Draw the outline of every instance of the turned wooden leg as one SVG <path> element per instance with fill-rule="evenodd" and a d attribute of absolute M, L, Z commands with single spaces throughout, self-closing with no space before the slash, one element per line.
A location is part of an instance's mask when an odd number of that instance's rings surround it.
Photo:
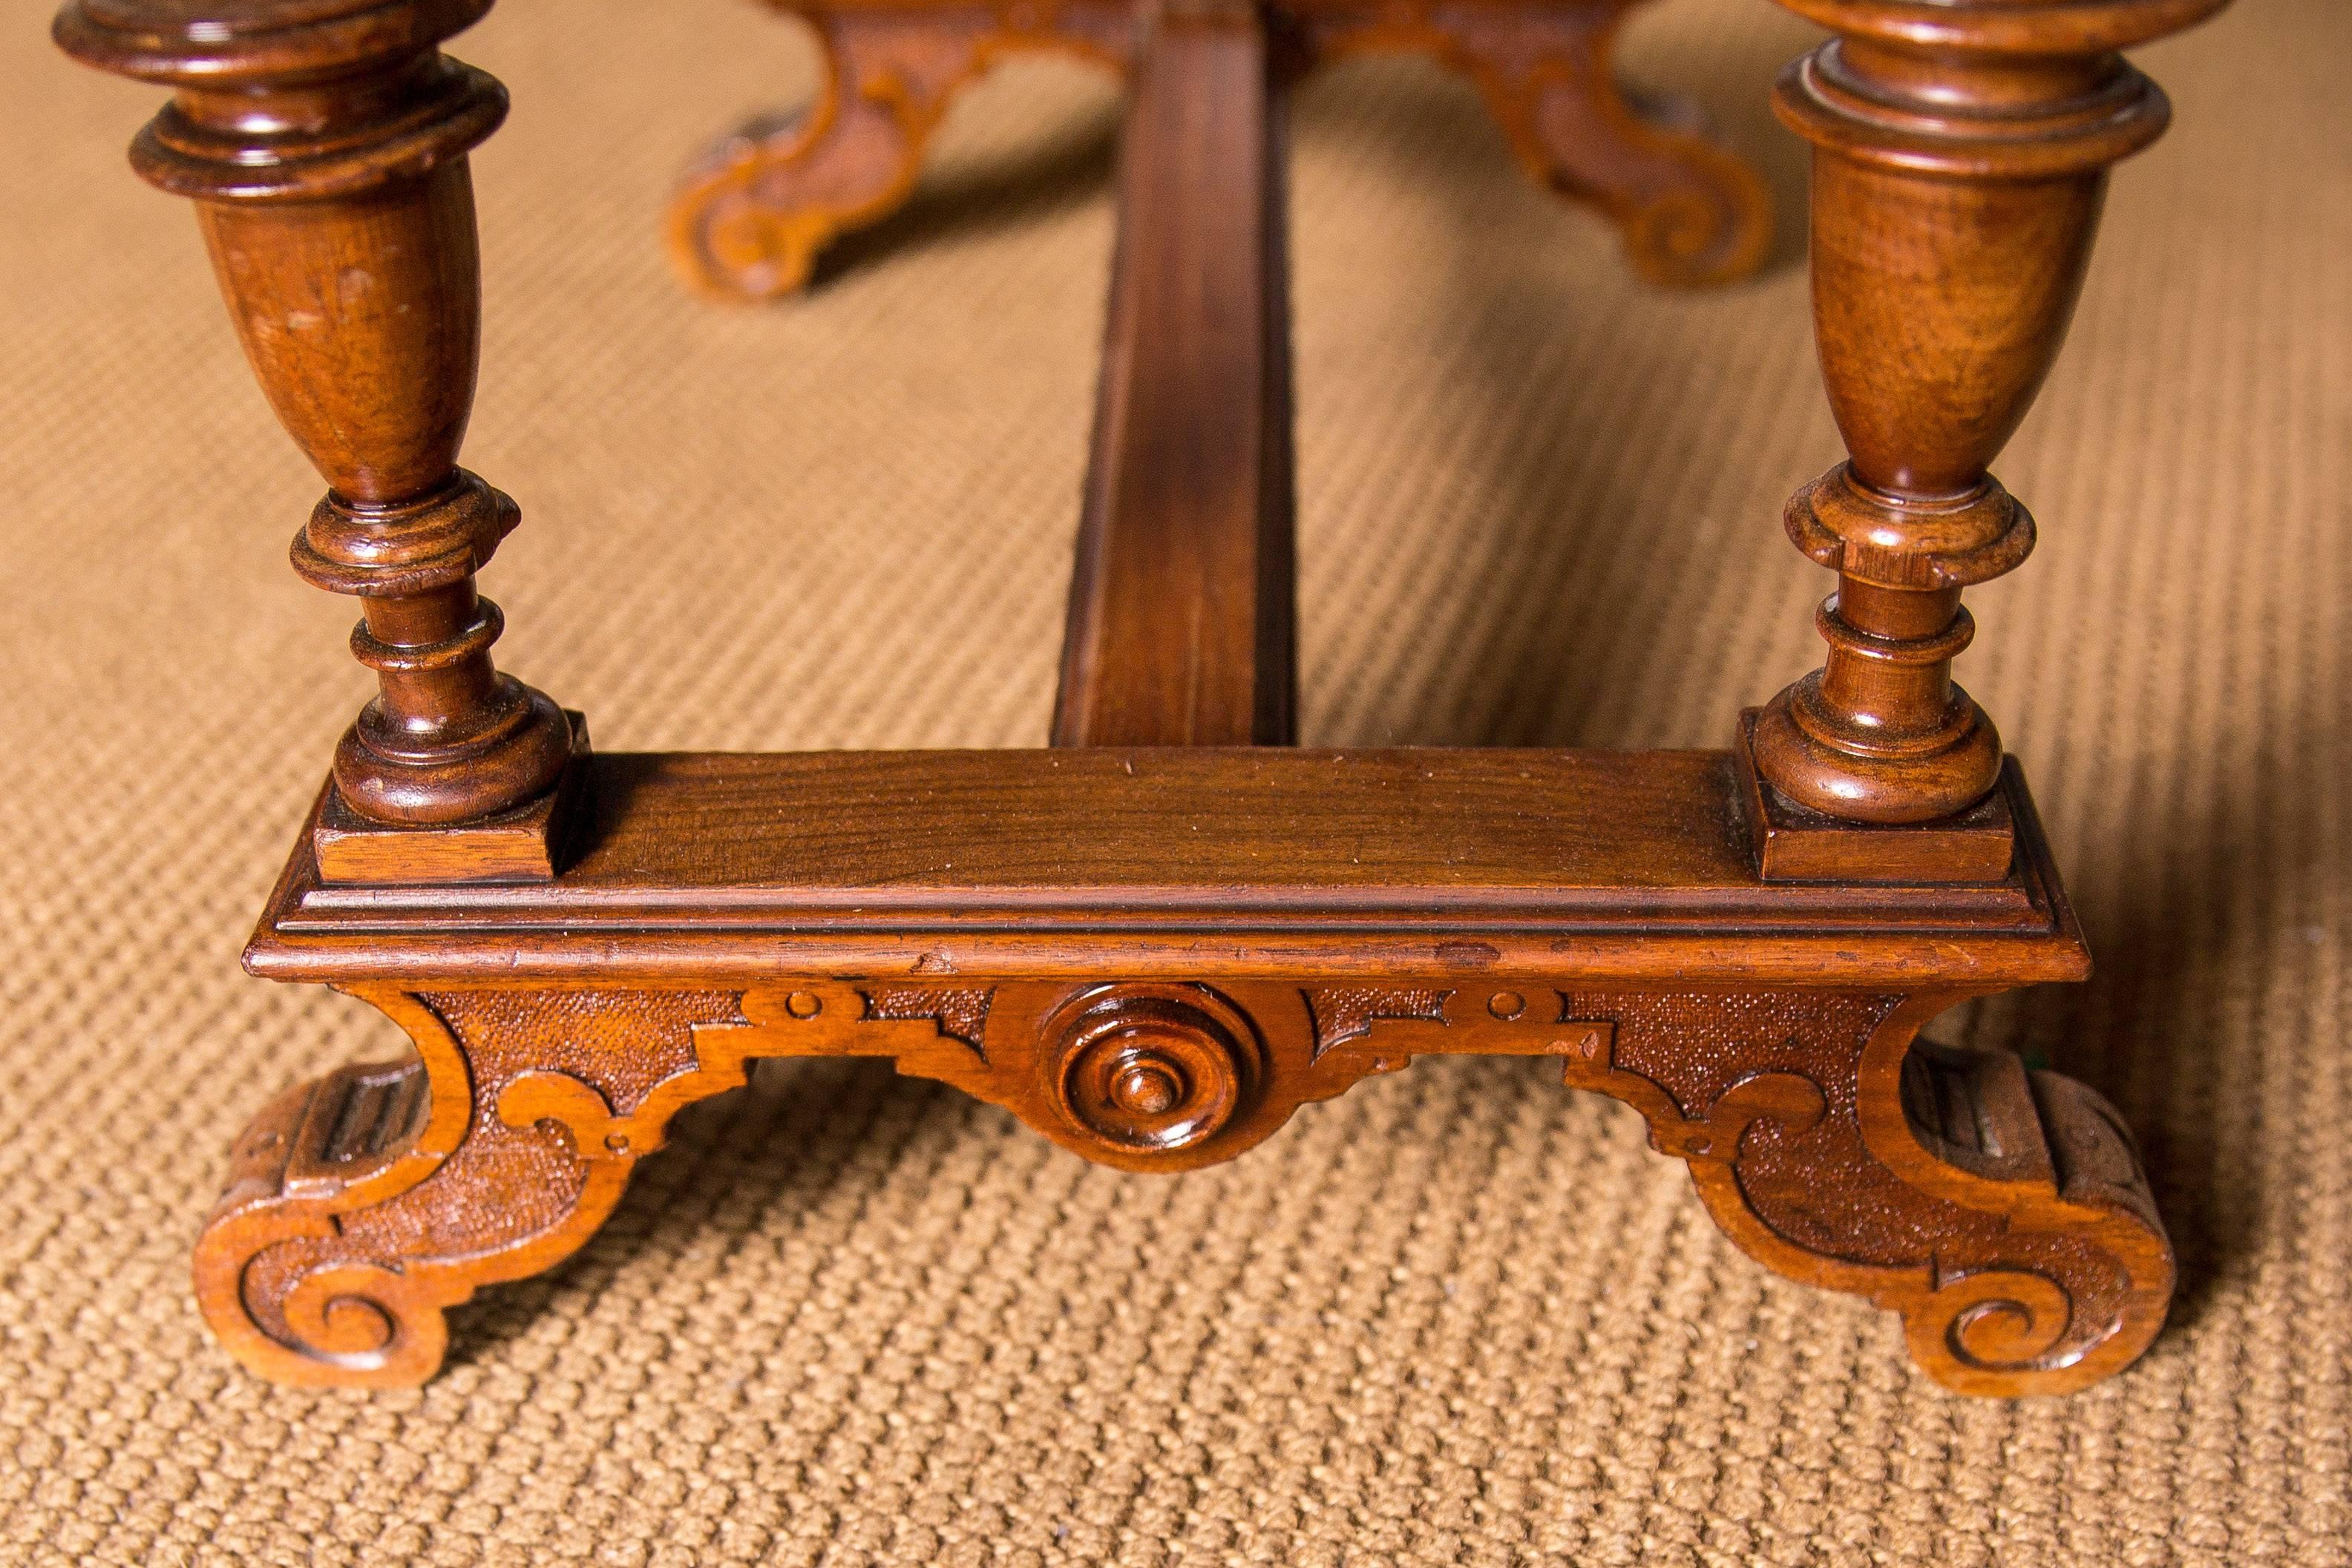
<path fill-rule="evenodd" d="M 479 331 L 478 258 L 467 152 L 495 130 L 507 110 L 504 90 L 488 76 L 442 56 L 435 46 L 488 9 L 488 0 L 415 0 L 385 5 L 114 3 L 69 5 L 57 21 L 58 41 L 85 62 L 175 88 L 175 99 L 134 142 L 133 166 L 159 188 L 193 198 L 219 281 L 251 364 L 282 422 L 331 486 L 292 547 L 295 568 L 314 585 L 360 597 L 365 612 L 352 648 L 380 677 L 381 692 L 341 741 L 333 769 L 340 803 L 364 822 L 413 826 L 475 822 L 547 800 L 573 753 L 572 726 L 550 699 L 494 669 L 488 651 L 502 629 L 498 607 L 476 594 L 475 575 L 519 517 L 513 501 L 456 465 L 475 392 Z M 535 856 L 484 868 L 493 874 L 551 873 L 546 831 Z"/>
<path fill-rule="evenodd" d="M 1652 283 L 1678 287 L 1711 286 L 1746 276 L 1763 263 L 1771 239 L 1771 203 L 1759 179 L 1746 164 L 1685 126 L 1633 105 L 1618 84 L 1611 62 L 1618 28 L 1643 0 L 1533 0 L 1529 3 L 1395 7 L 1351 0 L 1297 0 L 1286 7 L 1316 63 L 1374 53 L 1425 54 L 1473 83 L 1529 175 L 1548 189 L 1598 208 L 1616 222 L 1634 267 Z"/>
<path fill-rule="evenodd" d="M 1797 494 L 1786 521 L 1798 548 L 1840 578 L 1818 621 L 1830 650 L 1825 666 L 1782 693 L 1754 722 L 1754 765 L 1770 787 L 1802 809 L 1871 823 L 1918 823 L 1964 811 L 1993 789 L 2002 754 L 1991 720 L 1950 678 L 1950 663 L 1974 634 L 1960 590 L 2013 570 L 2033 546 L 2033 520 L 1987 471 L 2024 414 L 2057 352 L 2082 281 L 2111 163 L 2156 139 L 2168 118 L 2164 96 L 2116 51 L 2200 20 L 2224 0 L 2109 0 L 2095 5 L 2016 6 L 2000 0 L 1965 0 L 1927 7 L 1894 0 L 1781 0 L 1839 35 L 1783 75 L 1775 98 L 1780 117 L 1815 144 L 1811 206 L 1813 298 L 1823 378 L 1852 460 Z"/>
<path fill-rule="evenodd" d="M 757 299 L 789 294 L 807 284 L 822 249 L 844 233 L 877 223 L 903 205 L 916 186 L 927 144 L 955 95 L 1010 52 L 1043 50 L 1070 54 L 1124 72 L 1129 60 L 1134 7 L 1125 0 L 1080 0 L 1032 11 L 982 4 L 874 11 L 773 1 L 810 23 L 823 55 L 820 96 L 804 111 L 756 120 L 724 139 L 689 170 L 667 219 L 669 248 L 681 275 L 697 289 L 721 298 Z"/>

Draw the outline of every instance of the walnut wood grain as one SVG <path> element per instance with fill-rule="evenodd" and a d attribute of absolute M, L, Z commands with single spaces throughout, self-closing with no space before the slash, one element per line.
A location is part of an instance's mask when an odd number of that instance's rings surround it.
<path fill-rule="evenodd" d="M 1270 77 L 1265 28 L 1252 10 L 1191 14 L 1160 21 L 1140 53 L 1124 146 L 1119 232 L 1052 739 L 1056 747 L 1285 744 L 1293 738 L 1296 684 L 1292 439 L 1280 94 Z"/>
<path fill-rule="evenodd" d="M 1740 827 L 1732 760 L 1724 753 L 1107 748 L 1066 751 L 593 757 L 586 844 L 552 885 L 325 885 L 299 846 L 247 955 L 254 972 L 286 980 L 761 977 L 776 974 L 1061 976 L 1106 971 L 1204 978 L 1278 969 L 1304 977 L 1403 967 L 1457 976 L 1573 966 L 1594 977 L 1914 985 L 1934 976 L 2005 985 L 2082 977 L 2086 959 L 2019 779 L 2009 785 L 2021 831 L 2013 873 L 1995 884 L 1765 883 Z"/>
<path fill-rule="evenodd" d="M 499 814 L 456 824 L 387 823 L 368 818 L 353 809 L 339 786 L 322 792 L 309 836 L 313 863 L 322 883 L 373 885 L 547 882 L 556 874 L 577 844 L 585 814 L 580 801 L 592 779 L 586 762 L 592 748 L 583 715 L 570 713 L 571 758 L 555 787 Z"/>
<path fill-rule="evenodd" d="M 1050 981 L 780 979 L 753 987 L 355 987 L 416 1040 L 416 1062 L 345 1071 L 281 1098 L 248 1131 L 197 1254 L 199 1300 L 222 1343 L 264 1376 L 310 1385 L 403 1386 L 432 1375 L 447 1343 L 443 1312 L 481 1285 L 543 1270 L 583 1243 L 612 1210 L 636 1161 L 658 1149 L 677 1109 L 740 1084 L 754 1057 L 874 1055 L 1008 1108 L 1038 1132 L 1086 1157 L 1134 1172 L 1186 1170 L 1234 1156 L 1275 1133 L 1297 1109 L 1432 1052 L 1557 1056 L 1570 1086 L 1610 1094 L 1642 1111 L 1659 1151 L 1685 1159 L 1709 1211 L 1745 1250 L 1792 1278 L 1860 1295 L 1900 1315 L 1913 1358 L 1935 1380 L 1967 1394 L 2055 1393 L 2087 1385 L 2138 1355 L 2163 1322 L 2174 1266 L 2129 1137 L 2095 1094 L 2000 1054 L 1914 1047 L 1917 1029 L 1967 990 L 1616 988 L 1545 976 L 1444 981 L 1378 974 L 1333 986 L 1276 977 L 1217 985 L 1140 978 Z"/>
<path fill-rule="evenodd" d="M 173 100 L 133 142 L 133 167 L 158 188 L 190 198 L 247 358 L 283 424 L 331 486 L 293 543 L 293 565 L 313 585 L 360 597 L 365 612 L 351 649 L 379 675 L 381 691 L 343 737 L 336 758 L 337 789 L 351 810 L 374 822 L 446 825 L 507 814 L 552 791 L 571 758 L 572 726 L 549 698 L 495 670 L 488 653 L 504 626 L 498 606 L 476 594 L 475 575 L 520 518 L 514 502 L 456 465 L 474 396 L 479 339 L 478 256 L 467 153 L 503 120 L 507 95 L 493 78 L 440 55 L 436 45 L 488 11 L 488 0 L 371 5 L 265 0 L 203 6 L 164 0 L 91 0 L 65 6 L 55 26 L 59 44 L 88 64 L 173 87 Z M 535 874 L 552 875 L 552 855 L 541 846 Z"/>
<path fill-rule="evenodd" d="M 1987 471 L 2025 414 L 2059 349 L 2082 283 L 2112 163 L 2155 141 L 2169 118 L 2164 95 L 2116 51 L 2188 26 L 2219 9 L 2225 0 L 2121 0 L 2027 5 L 1997 0 L 1780 0 L 1838 35 L 1789 69 L 1774 94 L 1780 119 L 1814 144 L 1811 208 L 1813 311 L 1826 388 L 1851 458 L 1794 497 L 1784 520 L 1799 549 L 1840 576 L 1816 622 L 1830 649 L 1826 665 L 1779 695 L 1756 721 L 1752 747 L 1761 778 L 1798 806 L 1834 817 L 1879 823 L 1928 822 L 1967 810 L 1993 788 L 2001 747 L 1991 720 L 1950 678 L 1951 661 L 1974 636 L 1960 591 L 2015 569 L 2034 545 L 2034 520 Z"/>
<path fill-rule="evenodd" d="M 926 147 L 955 94 L 1010 55 L 1042 52 L 1073 57 L 1126 74 L 1134 61 L 1139 22 L 1156 8 L 1139 0 L 1061 0 L 1050 7 L 992 0 L 766 0 L 810 26 L 823 56 L 820 95 L 804 111 L 759 117 L 721 140 L 689 168 L 667 215 L 668 247 L 682 277 L 717 300 L 765 300 L 803 288 L 827 244 L 896 212 L 914 193 Z M 1563 196 L 1597 208 L 1618 225 L 1633 266 L 1654 283 L 1683 287 L 1718 284 L 1753 272 L 1769 250 L 1771 208 L 1759 179 L 1742 162 L 1686 129 L 1630 103 L 1611 67 L 1616 32 L 1643 0 L 1465 0 L 1401 6 L 1363 0 L 1286 0 L 1262 8 L 1292 72 L 1373 53 L 1427 56 L 1474 83 L 1529 176 Z"/>
<path fill-rule="evenodd" d="M 1962 811 L 1931 821 L 1889 825 L 1832 816 L 1791 801 L 1757 771 L 1752 736 L 1759 710 L 1744 712 L 1735 739 L 1733 763 L 1739 806 L 1759 874 L 1768 882 L 1991 883 L 2009 875 L 2018 846 L 2017 824 L 2008 792 L 1998 788 Z"/>
<path fill-rule="evenodd" d="M 1791 537 L 1839 576 L 1826 668 L 1743 722 L 1735 752 L 1318 751 L 1203 742 L 1283 739 L 1289 718 L 1287 432 L 1274 38 L 1313 58 L 1377 47 L 1428 48 L 1477 78 L 1522 151 L 1560 159 L 1559 181 L 1611 205 L 1664 275 L 1720 276 L 1757 235 L 1736 168 L 1642 130 L 1608 83 L 1606 43 L 1628 0 L 1364 8 L 1357 0 L 1302 0 L 1274 19 L 1223 0 L 1173 9 L 1141 57 L 1094 481 L 1063 704 L 1068 748 L 1024 752 L 590 756 L 583 729 L 488 661 L 500 622 L 473 577 L 517 517 L 512 503 L 455 465 L 473 392 L 479 287 L 465 156 L 504 113 L 498 86 L 438 51 L 488 0 L 76 0 L 57 25 L 70 53 L 176 92 L 133 152 L 151 181 L 191 197 L 264 390 L 332 487 L 295 547 L 303 573 L 366 604 L 352 646 L 383 688 L 346 739 L 246 956 L 256 974 L 332 984 L 379 1006 L 412 1036 L 413 1059 L 334 1072 L 274 1101 L 243 1136 L 195 1258 L 197 1300 L 224 1345 L 263 1376 L 313 1385 L 408 1386 L 440 1365 L 450 1304 L 564 1258 L 593 1234 L 679 1108 L 740 1084 L 753 1058 L 873 1055 L 1003 1106 L 1066 1149 L 1133 1172 L 1193 1169 L 1254 1147 L 1303 1107 L 1431 1052 L 1556 1056 L 1569 1083 L 1634 1104 L 1731 1239 L 1769 1267 L 1892 1311 L 1927 1375 L 1970 1395 L 2067 1392 L 2126 1365 L 2163 1323 L 2173 1261 L 2128 1133 L 2095 1093 L 2001 1052 L 1922 1045 L 1920 1027 L 1958 1001 L 2085 973 L 2088 960 L 2020 773 L 1948 671 L 1971 631 L 1958 594 L 2022 559 L 2032 523 L 1987 473 L 2058 348 L 2110 165 L 2162 128 L 2163 99 L 2116 51 L 2206 16 L 2221 0 L 1786 0 L 1841 35 L 1782 81 L 1781 113 L 1815 142 L 1815 308 L 1832 402 L 1852 457 L 1790 506 Z M 839 0 L 833 95 L 789 152 L 753 148 L 716 177 L 694 241 L 717 257 L 726 223 L 761 230 L 735 282 L 787 284 L 826 235 L 895 201 L 953 88 L 1000 49 L 1100 30 L 1105 57 L 1131 58 L 1125 5 L 983 11 L 960 0 Z"/>

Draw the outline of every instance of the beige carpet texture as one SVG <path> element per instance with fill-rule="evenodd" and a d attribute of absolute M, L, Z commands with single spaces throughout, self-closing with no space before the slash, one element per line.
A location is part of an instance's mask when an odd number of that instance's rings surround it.
<path fill-rule="evenodd" d="M 1232 1165 L 1172 1178 L 1097 1169 L 958 1092 L 866 1062 L 763 1065 L 749 1088 L 688 1113 L 601 1235 L 564 1266 L 455 1310 L 447 1370 L 415 1393 L 298 1393 L 257 1382 L 212 1343 L 193 1303 L 187 1259 L 237 1132 L 283 1086 L 406 1044 L 359 1001 L 244 977 L 236 956 L 370 679 L 346 652 L 353 608 L 298 580 L 285 546 L 320 489 L 250 381 L 184 205 L 138 183 L 122 152 L 163 94 L 71 66 L 47 43 L 45 0 L 19 0 L 0 31 L 0 1564 L 1466 1564 L 2332 1568 L 2352 1554 L 2352 8 L 2338 0 L 2252 0 L 2140 57 L 2176 100 L 2173 131 L 2120 171 L 2070 346 L 1999 473 L 2041 518 L 2042 548 L 1971 600 L 1981 632 L 1958 670 L 2028 770 L 2099 970 L 1944 1018 L 1930 1033 L 2040 1056 L 2106 1092 L 2139 1136 L 2182 1266 L 2171 1322 L 2142 1363 L 2078 1396 L 2000 1403 L 1948 1396 L 1910 1367 L 1893 1318 L 1773 1276 L 1726 1240 L 1630 1109 L 1564 1090 L 1544 1061 L 1437 1059 L 1356 1088 Z M 509 84 L 512 120 L 477 156 L 487 287 L 484 375 L 467 463 L 520 499 L 525 518 L 484 580 L 509 616 L 499 663 L 590 716 L 600 750 L 1040 746 L 1051 708 L 1111 244 L 1118 94 L 1077 62 L 1013 62 L 959 103 L 912 203 L 803 298 L 737 308 L 689 298 L 667 266 L 659 220 L 679 172 L 721 131 L 809 96 L 815 56 L 801 26 L 746 0 L 509 0 L 452 49 Z M 1815 368 L 1802 249 L 1803 148 L 1769 116 L 1770 78 L 1815 36 L 1764 0 L 1660 0 L 1629 31 L 1628 78 L 1693 99 L 1773 186 L 1781 234 L 1757 278 L 1697 294 L 1638 282 L 1608 225 L 1527 182 L 1468 87 L 1418 61 L 1354 64 L 1298 91 L 1292 148 L 1304 737 L 1310 745 L 1727 746 L 1736 715 L 1820 662 L 1811 611 L 1831 584 L 1781 533 L 1783 499 L 1842 455 Z"/>

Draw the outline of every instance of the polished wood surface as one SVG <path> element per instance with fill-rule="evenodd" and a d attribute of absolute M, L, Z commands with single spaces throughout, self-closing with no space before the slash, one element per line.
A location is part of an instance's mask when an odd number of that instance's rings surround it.
<path fill-rule="evenodd" d="M 353 655 L 377 672 L 382 690 L 342 738 L 334 765 L 341 800 L 362 819 L 415 825 L 465 822 L 523 807 L 552 788 L 571 758 L 572 727 L 550 699 L 495 670 L 488 653 L 504 626 L 498 606 L 476 593 L 475 575 L 520 518 L 514 502 L 457 465 L 475 392 L 479 339 L 479 261 L 467 152 L 498 128 L 507 110 L 505 89 L 485 74 L 441 56 L 435 46 L 488 10 L 488 0 L 393 5 L 97 0 L 62 11 L 56 33 L 67 50 L 93 64 L 173 86 L 173 100 L 133 144 L 133 166 L 154 185 L 194 201 L 203 235 L 247 355 L 280 420 L 331 486 L 292 546 L 295 569 L 317 587 L 360 597 L 365 616 L 351 640 Z M 536 873 L 553 873 L 542 846 Z"/>
<path fill-rule="evenodd" d="M 1065 1148 L 1122 1170 L 1173 1172 L 1228 1158 L 1274 1134 L 1296 1109 L 1436 1051 L 1553 1057 L 1570 1086 L 1611 1094 L 1642 1110 L 1659 1151 L 1685 1160 L 1711 1214 L 1746 1251 L 1794 1279 L 1857 1294 L 1900 1316 L 1912 1355 L 1937 1382 L 1968 1394 L 2061 1393 L 2094 1383 L 2137 1357 L 2164 1322 L 2173 1263 L 2126 1133 L 2095 1094 L 2005 1053 L 1915 1047 L 1917 1029 L 1972 989 L 1615 988 L 1559 976 L 1497 975 L 1475 982 L 1389 974 L 1349 982 L 1009 981 L 985 974 L 674 986 L 345 983 L 410 1031 L 417 1061 L 347 1070 L 280 1097 L 247 1133 L 196 1253 L 198 1296 L 224 1344 L 260 1375 L 299 1385 L 404 1386 L 432 1375 L 447 1344 L 443 1312 L 481 1285 L 541 1271 L 585 1242 L 681 1107 L 740 1084 L 753 1058 L 868 1054 L 1003 1105 Z"/>
<path fill-rule="evenodd" d="M 2009 791 L 1996 789 L 1958 812 L 1927 822 L 1888 824 L 1837 816 L 1798 804 L 1769 783 L 1758 770 L 1753 744 L 1758 711 L 1742 714 L 1732 751 L 1739 809 L 1759 875 L 1768 883 L 1837 882 L 1920 883 L 1957 885 L 1999 883 L 2010 873 L 2018 848 L 2018 827 Z"/>
<path fill-rule="evenodd" d="M 1056 746 L 1284 744 L 1293 738 L 1296 695 L 1292 441 L 1280 89 L 1271 76 L 1265 25 L 1244 5 L 1223 15 L 1204 11 L 1164 25 L 1137 72 L 1124 143 L 1118 243 L 1113 267 L 1094 436 L 1079 529 L 1052 741 Z"/>
<path fill-rule="evenodd" d="M 2111 163 L 2156 140 L 2169 118 L 2164 95 L 2116 52 L 2210 16 L 2226 0 L 2125 0 L 2030 9 L 2000 0 L 1964 0 L 1924 8 L 1914 0 L 1783 0 L 1838 35 L 1789 69 L 1775 90 L 1779 116 L 1814 145 L 1811 206 L 1813 298 L 1824 383 L 1851 460 L 1798 493 L 1785 520 L 1799 549 L 1840 577 L 1817 622 L 1830 650 L 1825 666 L 1776 697 L 1755 726 L 1755 761 L 1771 789 L 1816 811 L 1879 823 L 1926 822 L 1968 810 L 1990 791 L 2001 745 L 1990 719 L 1950 677 L 1950 664 L 1975 634 L 1960 591 L 2015 569 L 2034 545 L 2035 521 L 1987 470 L 2022 420 L 2057 353 L 2081 287 Z"/>
<path fill-rule="evenodd" d="M 1761 883 L 1738 819 L 1732 761 L 1725 753 L 1100 748 L 1075 751 L 610 755 L 593 759 L 586 847 L 554 884 L 334 883 L 298 856 L 247 955 L 251 968 L 278 978 L 760 975 L 921 971 L 1071 976 L 1130 965 L 1189 976 L 1354 972 L 1369 965 L 1474 976 L 1509 967 L 1624 977 L 1873 984 L 1928 975 L 2077 980 L 2086 962 L 2046 853 L 2028 831 L 2013 873 L 1994 883 Z M 2021 778 L 2007 792 L 2031 818 Z"/>
<path fill-rule="evenodd" d="M 367 607 L 353 647 L 384 688 L 345 740 L 246 956 L 256 974 L 338 986 L 396 1019 L 415 1053 L 291 1089 L 247 1130 L 195 1255 L 196 1296 L 221 1343 L 261 1375 L 308 1385 L 413 1385 L 442 1363 L 447 1306 L 558 1262 L 592 1236 L 679 1108 L 740 1084 L 753 1059 L 874 1055 L 1004 1107 L 1064 1148 L 1127 1171 L 1187 1171 L 1250 1149 L 1301 1108 L 1433 1052 L 1555 1057 L 1568 1083 L 1634 1104 L 1730 1238 L 1767 1266 L 1896 1313 L 1913 1360 L 1944 1386 L 1989 1396 L 2074 1391 L 2126 1366 L 2164 1324 L 2174 1263 L 2129 1132 L 2095 1093 L 2001 1051 L 1922 1041 L 1920 1029 L 1958 1002 L 2088 970 L 2019 766 L 1948 671 L 1972 632 L 1958 592 L 2021 561 L 2033 524 L 1987 472 L 2059 348 L 2110 165 L 2162 128 L 2163 99 L 2116 51 L 2197 20 L 2220 0 L 1787 0 L 1839 35 L 1782 81 L 1780 112 L 1815 143 L 1815 301 L 1826 381 L 1852 458 L 1791 503 L 1790 533 L 1840 580 L 1821 617 L 1828 666 L 1738 723 L 1727 753 L 1291 748 L 1290 474 L 1278 128 L 1287 73 L 1334 52 L 1426 47 L 1472 72 L 1519 143 L 1620 217 L 1647 270 L 1684 281 L 1738 270 L 1757 236 L 1736 164 L 1636 122 L 1606 77 L 1606 43 L 1626 0 L 1370 11 L 1336 0 L 1256 10 L 1225 0 L 1137 14 L 1081 0 L 1051 15 L 940 1 L 811 9 L 834 46 L 835 89 L 805 128 L 738 146 L 681 206 L 685 248 L 709 282 L 755 294 L 793 285 L 826 236 L 894 203 L 953 88 L 1003 49 L 1073 38 L 1135 75 L 1121 233 L 1055 748 L 999 752 L 592 756 L 583 722 L 491 668 L 499 616 L 472 585 L 516 507 L 455 465 L 473 385 L 479 289 L 464 156 L 504 111 L 497 85 L 437 51 L 488 0 L 77 0 L 57 28 L 79 57 L 175 89 L 133 160 L 161 187 L 193 198 L 257 375 L 332 488 L 295 547 L 298 567 Z"/>

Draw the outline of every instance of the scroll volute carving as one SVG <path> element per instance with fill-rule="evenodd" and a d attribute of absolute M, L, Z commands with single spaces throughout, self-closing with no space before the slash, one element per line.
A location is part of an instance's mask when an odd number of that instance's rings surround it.
<path fill-rule="evenodd" d="M 938 1080 L 1012 1112 L 1037 1133 L 1095 1162 L 1134 1172 L 1200 1169 L 1245 1152 L 1280 1129 L 1302 1104 L 1333 1098 L 1365 1078 L 1402 1070 L 1417 1050 L 1486 1051 L 1525 1055 L 1569 1055 L 1606 1039 L 1606 1027 L 1561 1021 L 1559 993 L 1543 988 L 1457 990 L 1415 983 L 1307 985 L 1270 981 L 975 982 L 824 982 L 751 991 L 743 1005 L 752 1030 L 710 1030 L 713 1046 L 732 1056 L 887 1055 L 902 1072 Z"/>
<path fill-rule="evenodd" d="M 446 1342 L 441 1313 L 482 1284 L 539 1271 L 579 1247 L 613 1208 L 636 1161 L 658 1150 L 680 1108 L 744 1084 L 754 1057 L 875 1055 L 1006 1108 L 1065 1148 L 1126 1171 L 1186 1171 L 1242 1154 L 1282 1126 L 1297 1108 L 1433 1051 L 1557 1057 L 1570 1086 L 1614 1096 L 1642 1112 L 1657 1149 L 1685 1160 L 1709 1211 L 1743 1249 L 1797 1281 L 1854 1293 L 1900 1315 L 1919 1364 L 1948 1387 L 1998 1396 L 2079 1388 L 2131 1361 L 2162 1325 L 2172 1281 L 2172 1260 L 2127 1132 L 2093 1092 L 2000 1053 L 1916 1045 L 1917 1028 L 1964 993 L 1908 997 L 1864 991 L 1571 991 L 1534 983 L 1005 981 L 956 977 L 945 982 L 807 980 L 737 992 L 722 988 L 352 988 L 401 1021 L 417 1044 L 414 1061 L 346 1070 L 276 1102 L 239 1142 L 231 1183 L 197 1249 L 198 1296 L 223 1343 L 264 1375 L 294 1384 L 394 1386 L 429 1377 Z"/>
<path fill-rule="evenodd" d="M 1072 1126 L 1115 1147 L 1146 1153 L 1173 1153 L 1207 1144 L 1256 1102 L 1265 1074 L 1262 1048 L 1251 1019 L 1206 986 L 1110 986 L 1094 987 L 1066 1002 L 1048 1021 L 1048 1041 L 1038 1058 L 1052 1103 Z"/>
<path fill-rule="evenodd" d="M 1029 981 L 976 986 L 960 981 L 936 985 L 906 982 L 814 983 L 785 991 L 754 990 L 744 1002 L 757 1035 L 730 1048 L 756 1055 L 877 1055 L 892 1057 L 902 1072 L 936 1079 L 1012 1112 L 1038 1133 L 1093 1161 L 1136 1172 L 1191 1169 L 1234 1156 L 1278 1129 L 1303 1098 L 1301 1075 L 1312 1058 L 1311 1026 L 1296 988 L 1138 982 L 1095 984 Z"/>

